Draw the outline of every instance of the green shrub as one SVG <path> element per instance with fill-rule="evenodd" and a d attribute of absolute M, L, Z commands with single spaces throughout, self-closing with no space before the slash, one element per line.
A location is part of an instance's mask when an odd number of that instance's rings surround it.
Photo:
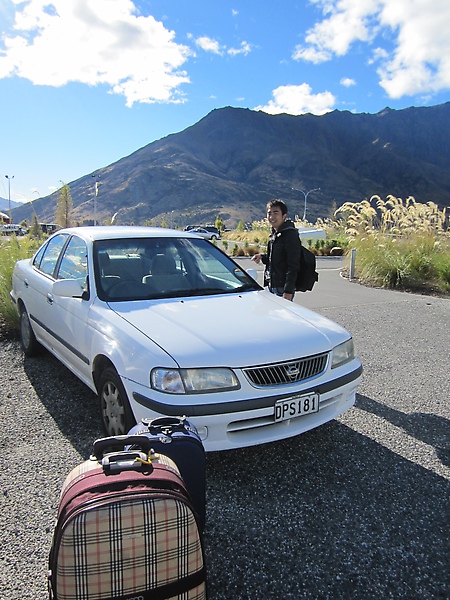
<path fill-rule="evenodd" d="M 246 248 L 246 254 L 250 257 L 251 257 L 260 252 L 260 248 L 257 246 L 248 246 L 250 247 Z"/>
<path fill-rule="evenodd" d="M 9 239 L 0 242 L 0 318 L 2 325 L 7 330 L 11 330 L 18 327 L 18 316 L 9 294 L 12 287 L 12 274 L 16 261 L 25 258 L 31 257 L 39 245 L 39 241 L 26 237 L 20 239 L 14 236 Z"/>

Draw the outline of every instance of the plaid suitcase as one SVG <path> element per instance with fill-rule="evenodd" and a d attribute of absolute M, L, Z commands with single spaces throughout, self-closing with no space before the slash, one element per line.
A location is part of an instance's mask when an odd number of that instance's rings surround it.
<path fill-rule="evenodd" d="M 69 473 L 62 487 L 56 526 L 49 558 L 49 599 L 55 600 L 206 600 L 206 574 L 202 536 L 194 510 L 176 465 L 168 457 L 152 453 L 149 439 L 145 436 L 118 436 L 99 440 L 94 443 L 94 455 Z M 128 444 L 140 448 L 132 451 L 109 452 L 111 448 L 123 447 Z"/>
<path fill-rule="evenodd" d="M 153 419 L 144 419 L 129 431 L 129 435 L 147 435 L 151 441 L 151 447 L 158 453 L 164 454 L 174 461 L 180 472 L 198 517 L 203 532 L 206 516 L 206 457 L 204 447 L 195 427 L 186 417 L 160 417 Z"/>

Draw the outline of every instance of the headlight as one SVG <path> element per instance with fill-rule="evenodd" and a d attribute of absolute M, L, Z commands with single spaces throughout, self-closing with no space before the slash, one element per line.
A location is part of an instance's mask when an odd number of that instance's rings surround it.
<path fill-rule="evenodd" d="M 187 394 L 225 391 L 239 389 L 240 385 L 236 376 L 231 369 L 223 368 L 175 369 L 168 369 L 158 368 L 151 371 L 150 379 L 152 388 L 165 393 L 178 394 Z"/>
<path fill-rule="evenodd" d="M 354 352 L 354 346 L 352 338 L 343 343 L 337 346 L 333 349 L 332 356 L 331 368 L 335 368 L 353 359 L 355 355 Z"/>
<path fill-rule="evenodd" d="M 180 374 L 179 370 L 153 369 L 150 377 L 151 387 L 159 391 L 175 394 L 185 394 L 185 389 Z"/>

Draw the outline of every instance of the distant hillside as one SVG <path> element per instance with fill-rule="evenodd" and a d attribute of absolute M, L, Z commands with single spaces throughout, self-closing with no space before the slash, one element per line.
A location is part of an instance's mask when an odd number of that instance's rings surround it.
<path fill-rule="evenodd" d="M 388 108 L 375 115 L 335 111 L 321 116 L 270 115 L 246 109 L 226 108 L 214 110 L 193 126 L 154 142 L 109 166 L 95 170 L 100 184 L 97 200 L 97 219 L 101 224 L 116 214 L 115 222 L 120 224 L 149 222 L 160 224 L 163 219 L 170 225 L 213 222 L 219 214 L 228 225 L 263 218 L 266 200 L 275 197 L 286 199 L 291 215 L 303 216 L 304 196 L 299 190 L 321 189 L 308 195 L 307 216 L 310 220 L 328 215 L 333 206 L 348 201 L 358 201 L 376 194 L 385 197 L 390 194 L 403 198 L 413 195 L 418 202 L 434 201 L 442 207 L 450 205 L 450 102 L 442 105 L 394 111 Z M 89 174 L 69 184 L 74 203 L 73 217 L 78 223 L 94 218 L 94 178 Z M 54 221 L 57 193 L 33 202 L 40 220 Z M 30 207 L 14 209 L 14 220 L 31 219 Z"/>
<path fill-rule="evenodd" d="M 9 214 L 9 200 L 0 197 L 0 212 L 4 213 Z M 22 203 L 11 200 L 11 210 L 12 210 L 18 207 L 22 206 Z"/>

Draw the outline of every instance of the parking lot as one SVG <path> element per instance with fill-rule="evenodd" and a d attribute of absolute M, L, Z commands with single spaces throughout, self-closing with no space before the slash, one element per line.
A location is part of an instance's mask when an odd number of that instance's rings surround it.
<path fill-rule="evenodd" d="M 207 524 L 205 534 L 210 599 L 356 599 L 450 599 L 448 526 L 450 481 L 449 406 L 448 375 L 450 351 L 450 300 L 383 290 L 369 290 L 340 277 L 341 259 L 318 259 L 319 282 L 311 293 L 297 294 L 295 301 L 314 309 L 351 330 L 364 370 L 356 406 L 337 420 L 297 438 L 257 447 L 207 455 Z M 67 472 L 89 455 L 93 439 L 102 436 L 94 395 L 48 354 L 24 360 L 17 340 L 0 339 L 1 398 L 0 417 L 2 453 L 0 526 L 2 533 L 0 576 L 0 600 L 46 599 L 45 571 L 61 485 Z M 242 259 L 247 269 L 256 266 L 247 259 Z"/>

